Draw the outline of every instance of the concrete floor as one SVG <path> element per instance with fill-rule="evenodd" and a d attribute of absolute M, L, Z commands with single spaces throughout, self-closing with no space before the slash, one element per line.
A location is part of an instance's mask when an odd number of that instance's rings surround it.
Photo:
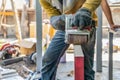
<path fill-rule="evenodd" d="M 57 80 L 74 80 L 74 74 L 69 76 L 68 75 L 72 73 L 70 72 L 74 70 L 74 59 L 73 54 L 67 54 L 67 63 L 60 63 L 59 66 L 57 76 Z M 103 69 L 102 73 L 98 73 L 96 72 L 95 76 L 95 80 L 108 80 L 108 54 L 106 53 L 107 54 L 103 54 L 103 58 L 102 71 Z M 114 64 L 113 69 L 113 80 L 120 80 L 120 75 L 119 77 L 120 73 L 120 53 L 118 52 L 119 53 L 114 53 L 113 60 L 114 58 L 113 66 Z M 96 70 L 96 60 L 95 58 L 94 66 L 94 70 Z"/>

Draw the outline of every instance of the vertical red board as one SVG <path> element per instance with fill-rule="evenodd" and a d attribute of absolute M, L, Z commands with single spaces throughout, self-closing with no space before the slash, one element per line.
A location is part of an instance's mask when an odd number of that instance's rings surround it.
<path fill-rule="evenodd" d="M 83 56 L 81 57 L 75 57 L 75 80 L 84 80 L 84 57 Z"/>

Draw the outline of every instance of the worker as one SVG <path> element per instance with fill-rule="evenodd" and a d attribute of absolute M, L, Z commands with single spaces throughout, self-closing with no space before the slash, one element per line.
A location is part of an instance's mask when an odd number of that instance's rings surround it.
<path fill-rule="evenodd" d="M 91 26 L 92 23 L 92 28 L 89 41 L 86 44 L 82 45 L 81 44 L 84 55 L 84 66 L 85 74 L 84 72 L 85 80 L 94 80 L 94 73 L 95 73 L 93 69 L 94 55 L 95 37 L 96 32 L 96 28 L 94 24 L 97 24 L 97 17 L 95 13 L 95 11 L 101 3 L 101 0 L 67 0 L 40 0 L 40 3 L 43 8 L 49 16 L 50 18 L 51 25 L 57 30 L 56 33 L 51 42 L 43 57 L 42 62 L 41 76 L 40 80 L 55 80 L 56 76 L 57 68 L 61 57 L 64 53 L 65 51 L 69 46 L 69 44 L 67 44 L 63 41 L 65 41 L 65 14 L 74 14 L 73 17 L 72 24 L 70 24 L 77 27 L 81 30 L 88 26 Z M 65 5 L 62 3 L 67 3 L 63 1 L 70 1 L 69 5 Z M 111 25 L 111 27 L 115 27 L 113 26 Z M 110 13 L 106 14 L 109 15 L 109 14 Z"/>

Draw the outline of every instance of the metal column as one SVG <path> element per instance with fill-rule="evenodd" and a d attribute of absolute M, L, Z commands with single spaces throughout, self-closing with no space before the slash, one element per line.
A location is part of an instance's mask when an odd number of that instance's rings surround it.
<path fill-rule="evenodd" d="M 98 26 L 96 34 L 96 71 L 98 72 L 102 72 L 102 10 L 100 6 L 97 10 L 98 20 Z"/>
<path fill-rule="evenodd" d="M 113 80 L 113 33 L 111 32 L 109 32 L 109 66 L 108 71 L 109 77 L 108 75 L 108 80 Z"/>
<path fill-rule="evenodd" d="M 24 80 L 39 80 L 41 76 L 40 72 L 42 65 L 42 12 L 41 7 L 39 3 L 39 0 L 35 0 L 36 2 L 36 36 L 37 40 L 36 47 L 37 51 L 36 49 L 37 53 L 37 58 L 36 56 L 37 60 L 37 61 L 36 65 L 37 63 L 36 71 L 35 72 L 31 71 L 30 72 L 30 73 L 26 79 Z"/>
<path fill-rule="evenodd" d="M 37 29 L 36 27 L 37 37 L 37 45 L 36 43 L 37 51 L 37 69 L 35 70 L 40 71 L 41 70 L 42 64 L 42 12 L 41 7 L 39 3 L 39 0 L 36 0 L 36 25 Z"/>

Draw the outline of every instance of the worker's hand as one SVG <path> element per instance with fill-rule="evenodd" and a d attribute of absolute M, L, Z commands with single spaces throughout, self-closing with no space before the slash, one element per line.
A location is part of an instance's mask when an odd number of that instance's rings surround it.
<path fill-rule="evenodd" d="M 120 25 L 110 25 L 111 30 L 116 31 L 118 30 L 116 29 L 120 29 Z"/>
<path fill-rule="evenodd" d="M 89 26 L 90 27 L 92 23 L 92 21 L 91 12 L 88 10 L 84 8 L 81 8 L 81 9 L 77 11 L 74 15 L 72 22 L 72 26 L 74 27 L 75 26 L 79 28 L 81 30 Z"/>
<path fill-rule="evenodd" d="M 65 30 L 65 15 L 61 15 L 59 16 L 55 16 L 51 17 L 50 22 L 54 29 L 59 30 Z"/>

